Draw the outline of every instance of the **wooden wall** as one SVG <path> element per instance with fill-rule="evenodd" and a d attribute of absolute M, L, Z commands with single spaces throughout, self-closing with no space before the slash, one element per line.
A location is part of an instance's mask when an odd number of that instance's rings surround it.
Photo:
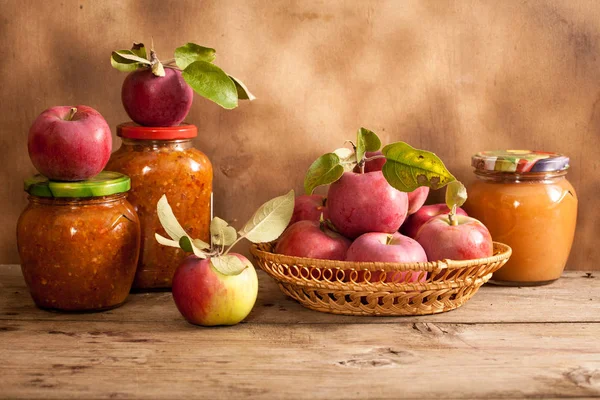
<path fill-rule="evenodd" d="M 0 262 L 18 263 L 15 239 L 16 219 L 27 203 L 21 181 L 35 171 L 27 156 L 26 141 L 29 125 L 41 111 L 51 106 L 85 104 L 100 110 L 112 127 L 128 118 L 120 105 L 120 85 L 125 76 L 110 67 L 110 50 L 128 47 L 133 41 L 154 42 L 159 56 L 169 58 L 173 49 L 189 41 L 217 48 L 217 64 L 245 81 L 259 99 L 229 112 L 197 96 L 188 120 L 200 128 L 196 145 L 211 157 L 215 168 L 216 213 L 240 226 L 260 203 L 293 187 L 300 191 L 304 172 L 315 157 L 355 137 L 356 128 L 365 126 L 380 134 L 384 142 L 402 140 L 437 153 L 460 180 L 471 182 L 470 154 L 480 150 L 502 148 L 533 148 L 567 153 L 573 159 L 569 178 L 581 197 L 576 243 L 569 262 L 569 269 L 600 269 L 594 261 L 600 259 L 600 173 L 598 159 L 600 139 L 600 2 L 594 0 L 546 1 L 357 0 L 335 1 L 304 0 L 292 1 L 242 0 L 182 1 L 0 0 Z"/>

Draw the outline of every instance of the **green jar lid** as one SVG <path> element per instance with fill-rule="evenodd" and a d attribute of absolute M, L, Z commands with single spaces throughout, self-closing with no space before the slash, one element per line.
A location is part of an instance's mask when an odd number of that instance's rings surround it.
<path fill-rule="evenodd" d="M 109 171 L 103 171 L 94 177 L 87 180 L 73 182 L 59 181 L 53 181 L 41 175 L 36 175 L 24 181 L 24 190 L 31 195 L 41 197 L 80 198 L 98 197 L 127 192 L 131 186 L 129 177 L 120 173 Z"/>

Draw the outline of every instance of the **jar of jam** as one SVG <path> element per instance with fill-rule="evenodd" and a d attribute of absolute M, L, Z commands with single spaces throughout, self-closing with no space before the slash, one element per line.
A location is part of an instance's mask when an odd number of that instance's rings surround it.
<path fill-rule="evenodd" d="M 122 174 L 111 172 L 102 172 L 92 179 L 78 182 L 56 182 L 39 175 L 25 181 L 25 189 L 29 194 L 29 204 L 20 216 L 17 226 L 17 240 L 23 275 L 34 301 L 39 308 L 67 311 L 98 311 L 117 307 L 125 301 L 130 290 L 135 274 L 139 252 L 140 232 L 139 220 L 132 206 L 126 199 L 126 194 L 130 187 L 130 179 Z"/>
<path fill-rule="evenodd" d="M 192 139 L 197 136 L 197 128 L 193 125 L 183 125 L 172 127 L 143 127 L 130 122 L 117 126 L 117 134 L 122 140 L 122 145 L 110 158 L 107 168 L 130 176 L 132 185 L 128 198 L 136 210 L 140 219 L 142 236 L 139 263 L 133 287 L 137 289 L 167 289 L 171 287 L 172 278 L 176 268 L 186 256 L 183 250 L 161 245 L 155 240 L 155 233 L 167 236 L 159 221 L 157 214 L 157 204 L 162 195 L 166 195 L 175 215 L 182 226 L 191 237 L 208 241 L 211 216 L 212 184 L 213 174 L 212 166 L 207 156 L 193 147 Z"/>
<path fill-rule="evenodd" d="M 481 152 L 472 157 L 472 164 L 477 179 L 468 189 L 468 198 L 465 208 L 470 215 L 478 219 L 486 225 L 494 240 L 508 244 L 513 250 L 512 255 L 508 262 L 492 276 L 491 283 L 515 286 L 530 286 L 548 284 L 559 278 L 565 267 L 572 246 L 576 224 L 578 200 L 574 189 L 566 178 L 570 159 L 562 154 L 519 150 Z"/>

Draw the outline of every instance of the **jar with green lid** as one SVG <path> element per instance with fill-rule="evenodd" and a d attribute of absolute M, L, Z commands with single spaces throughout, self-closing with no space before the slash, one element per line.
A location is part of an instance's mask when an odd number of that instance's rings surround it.
<path fill-rule="evenodd" d="M 140 229 L 138 216 L 126 198 L 130 185 L 130 178 L 120 173 L 105 171 L 88 180 L 76 182 L 56 182 L 39 175 L 25 180 L 25 190 L 29 195 L 29 204 L 20 216 L 17 226 L 17 241 L 23 275 L 35 304 L 41 308 L 68 311 L 98 311 L 117 307 L 125 301 L 132 285 L 139 255 Z"/>

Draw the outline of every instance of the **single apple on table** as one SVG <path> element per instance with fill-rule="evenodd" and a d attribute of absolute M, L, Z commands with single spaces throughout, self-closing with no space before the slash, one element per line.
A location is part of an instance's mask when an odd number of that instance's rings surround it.
<path fill-rule="evenodd" d="M 416 212 L 422 207 L 426 200 L 430 191 L 429 187 L 421 186 L 413 191 L 407 192 L 408 200 L 408 215 L 414 214 Z M 376 151 L 374 152 L 366 152 L 366 158 L 379 157 L 365 162 L 365 172 L 381 171 L 386 161 L 381 151 Z"/>
<path fill-rule="evenodd" d="M 491 235 L 485 225 L 476 219 L 465 215 L 455 215 L 451 218 L 449 214 L 442 214 L 432 218 L 423 225 L 419 230 L 415 238 L 421 245 L 425 251 L 429 260 L 433 261 L 446 259 L 457 260 L 469 260 L 493 256 L 493 243 Z"/>
<path fill-rule="evenodd" d="M 214 268 L 209 259 L 200 259 L 194 255 L 187 257 L 177 269 L 174 275 L 172 283 L 172 290 L 173 298 L 178 309 L 187 321 L 193 324 L 205 326 L 224 325 L 234 325 L 243 320 L 251 311 L 255 303 L 258 291 L 258 281 L 256 272 L 250 261 L 240 254 L 230 253 L 238 258 L 244 264 L 245 269 L 237 275 L 224 275 Z"/>
<path fill-rule="evenodd" d="M 400 229 L 401 233 L 412 238 L 415 238 L 420 228 L 428 221 L 435 216 L 443 214 L 447 214 L 451 211 L 446 204 L 435 204 L 431 205 L 427 205 L 423 206 L 415 213 L 407 217 Z M 467 214 L 461 207 L 456 207 L 456 214 L 467 216 Z"/>
<path fill-rule="evenodd" d="M 392 187 L 386 180 L 381 171 L 373 171 L 375 172 L 363 173 L 345 172 L 340 179 L 330 185 L 327 197 L 327 206 L 330 220 L 340 233 L 349 238 L 355 238 L 367 232 L 376 232 L 393 233 L 397 231 L 407 216 L 408 204 L 407 194 Z"/>
<path fill-rule="evenodd" d="M 70 106 L 58 106 L 47 109 L 38 116 L 30 128 L 28 138 L 28 152 L 34 166 L 41 174 L 52 180 L 67 181 L 76 181 L 88 179 L 96 175 L 103 170 L 109 160 L 112 147 L 112 138 L 110 128 L 105 120 L 99 112 L 88 106 L 79 105 L 74 107 Z"/>
<path fill-rule="evenodd" d="M 355 239 L 347 252 L 346 261 L 371 262 L 395 262 L 402 263 L 427 262 L 427 257 L 425 251 L 418 242 L 397 232 L 392 234 L 375 232 L 370 232 L 362 235 Z M 409 282 L 424 281 L 426 278 L 426 273 L 403 271 L 387 272 L 385 282 Z M 379 271 L 371 272 L 370 282 L 378 282 L 382 273 Z M 358 281 L 364 281 L 365 271 L 359 271 L 358 277 Z"/>
<path fill-rule="evenodd" d="M 325 196 L 316 194 L 310 195 L 306 195 L 296 196 L 293 215 L 290 221 L 290 226 L 295 223 L 302 220 L 320 221 L 321 217 L 326 220 L 328 219 L 328 214 L 326 206 L 326 200 Z"/>
<path fill-rule="evenodd" d="M 295 223 L 288 227 L 281 236 L 275 248 L 275 253 L 291 256 L 312 258 L 319 259 L 344 260 L 351 241 L 340 234 L 330 229 L 325 222 L 303 220 Z"/>

